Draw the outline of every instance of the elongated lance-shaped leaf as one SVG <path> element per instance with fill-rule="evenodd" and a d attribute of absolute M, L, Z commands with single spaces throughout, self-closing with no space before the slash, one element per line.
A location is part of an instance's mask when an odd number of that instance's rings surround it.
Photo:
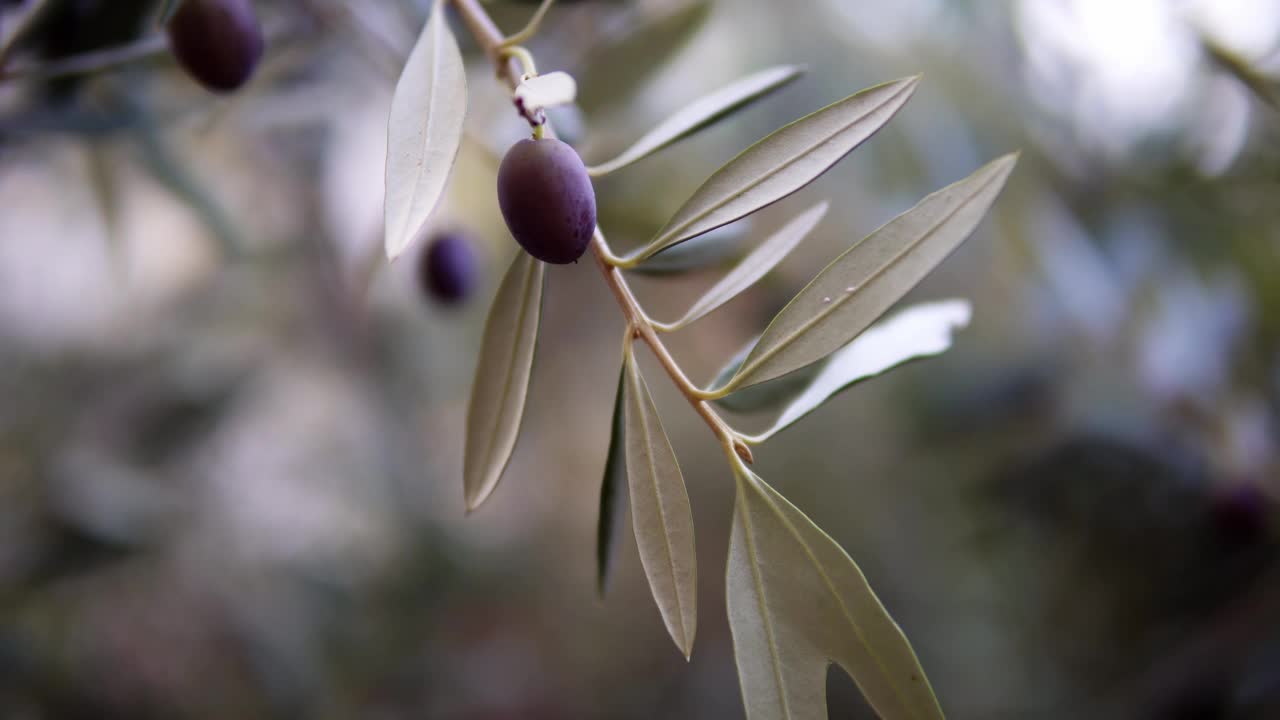
<path fill-rule="evenodd" d="M 748 720 L 824 720 L 826 716 L 826 679 L 828 666 L 834 661 L 852 677 L 873 709 L 885 720 L 943 718 L 942 710 L 905 635 L 884 608 L 851 558 L 825 533 L 781 495 L 736 460 L 737 492 L 726 580 L 728 612 L 743 699 Z"/>
<path fill-rule="evenodd" d="M 386 253 L 392 260 L 402 253 L 419 234 L 441 196 L 461 143 L 467 96 L 463 59 L 447 22 L 442 0 L 436 0 L 429 18 L 406 63 L 394 90 L 388 124 L 388 143 L 385 180 L 386 190 L 384 213 Z"/>
<path fill-rule="evenodd" d="M 539 328 L 545 265 L 523 252 L 519 252 L 503 279 L 487 318 L 468 412 L 464 462 L 464 498 L 468 512 L 474 510 L 492 493 L 507 465 L 515 446 L 524 410 L 531 375 Z"/>
<path fill-rule="evenodd" d="M 616 158 L 587 169 L 592 176 L 599 176 L 614 172 L 689 136 L 711 125 L 734 112 L 784 86 L 799 76 L 804 69 L 796 66 L 777 66 L 747 76 L 693 102 L 659 124 Z"/>
<path fill-rule="evenodd" d="M 577 64 L 574 73 L 578 80 L 580 105 L 589 112 L 628 100 L 686 44 L 706 22 L 711 10 L 711 0 L 688 0 L 680 3 L 664 3 L 667 9 L 654 12 L 633 13 L 622 33 L 611 33 L 588 51 L 582 62 Z"/>
<path fill-rule="evenodd" d="M 625 365 L 620 371 L 615 397 L 610 439 L 602 482 L 599 507 L 597 537 L 597 592 L 603 597 L 614 557 L 620 525 L 624 516 L 625 496 L 618 491 L 626 481 L 624 418 L 625 414 L 624 393 L 626 370 Z"/>
<path fill-rule="evenodd" d="M 917 76 L 872 87 L 826 107 L 783 127 L 748 148 L 708 178 L 673 216 L 650 244 L 635 255 L 642 258 L 754 212 L 797 191 L 818 177 L 886 124 L 913 94 L 919 80 Z"/>
<path fill-rule="evenodd" d="M 829 358 L 809 384 L 783 411 L 770 428 L 755 438 L 755 442 L 762 442 L 794 423 L 852 385 L 875 376 L 909 361 L 943 353 L 951 347 L 953 331 L 967 326 L 971 317 L 971 306 L 965 300 L 949 300 L 913 306 L 875 324 Z"/>
<path fill-rule="evenodd" d="M 628 347 L 625 362 L 625 428 L 626 462 L 633 526 L 641 560 L 656 602 L 668 631 L 679 650 L 688 658 L 691 654 L 696 628 L 696 570 L 694 532 L 690 502 L 676 458 L 639 369 L 632 349 Z"/>
<path fill-rule="evenodd" d="M 855 338 L 924 277 L 974 231 L 998 195 L 1016 162 L 1016 155 L 1008 155 L 990 163 L 967 178 L 934 193 L 866 238 L 833 261 L 774 318 L 728 387 L 741 388 L 775 378 L 815 362 Z"/>
<path fill-rule="evenodd" d="M 718 308 L 751 286 L 776 266 L 802 241 L 824 216 L 828 208 L 828 203 L 822 202 L 797 216 L 768 238 L 695 302 L 682 318 L 671 325 L 671 329 L 680 329 L 689 325 Z"/>

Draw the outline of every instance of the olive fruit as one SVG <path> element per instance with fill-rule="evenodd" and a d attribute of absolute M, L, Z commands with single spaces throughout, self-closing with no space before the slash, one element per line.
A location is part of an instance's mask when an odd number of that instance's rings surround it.
<path fill-rule="evenodd" d="M 418 279 L 424 292 L 430 297 L 446 305 L 456 304 L 466 299 L 475 287 L 479 270 L 478 258 L 468 238 L 461 233 L 451 232 L 434 237 L 420 257 Z"/>
<path fill-rule="evenodd" d="M 263 32 L 255 14 L 251 0 L 184 0 L 166 26 L 170 47 L 179 64 L 199 83 L 214 92 L 229 92 L 240 87 L 249 79 L 263 54 L 265 43 Z"/>
<path fill-rule="evenodd" d="M 1241 483 L 1216 494 L 1212 503 L 1212 515 L 1219 537 L 1227 543 L 1237 546 L 1252 546 L 1265 539 L 1270 522 L 1272 508 L 1269 497 L 1254 483 Z"/>
<path fill-rule="evenodd" d="M 574 262 L 583 255 L 593 235 L 596 224 L 596 206 L 593 188 L 585 166 L 573 147 L 555 139 L 522 139 L 507 152 L 500 165 L 497 183 L 499 206 L 511 234 L 530 255 L 546 263 L 563 264 Z"/>

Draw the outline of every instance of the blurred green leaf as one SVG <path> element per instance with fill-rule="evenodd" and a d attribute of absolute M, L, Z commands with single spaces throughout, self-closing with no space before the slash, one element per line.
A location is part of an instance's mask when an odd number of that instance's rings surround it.
<path fill-rule="evenodd" d="M 680 3 L 655 15 L 643 16 L 621 36 L 608 37 L 589 51 L 574 72 L 579 84 L 578 103 L 585 111 L 592 112 L 604 107 L 628 101 L 644 83 L 686 44 L 705 23 L 710 14 L 711 4 L 709 0 L 693 0 Z"/>
<path fill-rule="evenodd" d="M 388 153 L 386 166 L 385 243 L 388 257 L 395 260 L 419 234 L 440 198 L 461 144 L 467 97 L 464 62 L 444 12 L 442 0 L 437 0 L 395 87 L 388 124 Z"/>
<path fill-rule="evenodd" d="M 716 229 L 654 255 L 628 271 L 648 275 L 664 275 L 677 274 L 714 267 L 725 263 L 737 254 L 740 241 L 750 230 L 752 224 L 749 219 L 745 219 Z"/>
<path fill-rule="evenodd" d="M 753 440 L 761 443 L 794 423 L 852 385 L 875 376 L 911 360 L 944 353 L 952 345 L 952 331 L 967 326 L 972 312 L 969 303 L 963 300 L 950 300 L 913 306 L 877 323 L 831 356 L 801 394 L 790 403 L 770 428 Z"/>
<path fill-rule="evenodd" d="M 753 102 L 788 84 L 804 71 L 798 66 L 776 66 L 738 80 L 690 104 L 662 122 L 614 159 L 587 169 L 594 176 L 601 176 L 621 169 L 701 130 Z"/>
<path fill-rule="evenodd" d="M 644 259 L 659 251 L 754 212 L 797 191 L 815 179 L 872 135 L 893 117 L 912 95 L 919 81 L 917 76 L 872 87 L 822 109 L 781 128 L 745 150 L 706 180 L 674 215 L 653 241 L 632 257 Z"/>
<path fill-rule="evenodd" d="M 766 240 L 746 257 L 707 292 L 697 300 L 681 319 L 671 324 L 671 329 L 684 328 L 718 308 L 751 286 L 776 266 L 802 241 L 824 216 L 828 208 L 828 202 L 822 202 L 797 216 Z"/>
<path fill-rule="evenodd" d="M 969 177 L 931 195 L 854 246 L 831 263 L 774 318 L 728 387 L 741 388 L 775 378 L 816 362 L 860 334 L 935 267 L 975 230 L 1002 189 L 1017 160 L 1016 155 L 1007 155 L 983 167 Z"/>
<path fill-rule="evenodd" d="M 626 464 L 634 531 L 642 563 L 656 602 L 668 631 L 679 650 L 688 658 L 691 654 L 696 630 L 696 558 L 691 507 L 679 466 L 645 383 L 639 372 L 633 350 L 628 347 L 624 364 L 626 377 L 625 400 L 625 428 Z"/>
<path fill-rule="evenodd" d="M 1280 88 L 1274 80 L 1264 75 L 1244 58 L 1225 47 L 1207 35 L 1201 33 L 1200 38 L 1201 45 L 1209 59 L 1221 69 L 1234 77 L 1252 92 L 1256 96 L 1274 110 L 1280 110 Z"/>
<path fill-rule="evenodd" d="M 816 373 L 819 366 L 815 364 L 774 380 L 744 388 L 717 400 L 717 404 L 734 412 L 747 413 L 776 408 L 793 399 L 802 391 Z M 738 371 L 760 338 L 756 337 L 749 343 L 742 347 L 718 373 L 711 385 L 712 390 L 725 387 Z"/>
<path fill-rule="evenodd" d="M 625 496 L 618 494 L 619 486 L 625 482 L 625 439 L 624 418 L 625 414 L 624 391 L 626 376 L 625 363 L 619 374 L 612 416 L 610 439 L 602 483 L 598 517 L 597 548 L 597 588 L 600 595 L 604 594 L 616 546 L 619 526 L 623 517 Z"/>
<path fill-rule="evenodd" d="M 520 251 L 503 279 L 487 318 L 468 411 L 464 467 L 464 494 L 467 511 L 473 511 L 492 493 L 508 463 L 516 443 L 526 401 L 539 329 L 545 265 L 526 253 Z"/>
<path fill-rule="evenodd" d="M 821 720 L 826 717 L 827 668 L 834 662 L 850 674 L 880 718 L 943 718 L 943 713 L 908 640 L 884 608 L 851 558 L 806 516 L 735 458 L 737 492 L 727 572 L 727 605 L 741 689 L 748 720 Z"/>

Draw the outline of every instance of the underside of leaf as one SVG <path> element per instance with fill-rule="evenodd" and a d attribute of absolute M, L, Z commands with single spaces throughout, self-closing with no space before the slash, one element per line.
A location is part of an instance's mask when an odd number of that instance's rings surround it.
<path fill-rule="evenodd" d="M 475 510 L 493 492 L 514 450 L 525 406 L 539 331 L 545 265 L 520 251 L 503 279 L 487 319 L 469 406 L 464 464 L 464 495 L 467 511 Z"/>
<path fill-rule="evenodd" d="M 680 651 L 688 658 L 691 654 L 696 628 L 696 560 L 692 514 L 686 488 L 674 454 L 631 350 L 628 348 L 625 364 L 625 433 L 627 480 L 630 491 L 633 526 L 642 563 L 656 602 L 670 635 Z"/>
<path fill-rule="evenodd" d="M 917 720 L 943 718 L 942 711 L 907 639 L 874 594 L 860 570 L 843 550 L 795 507 L 747 469 L 739 465 L 736 502 L 727 575 L 728 610 L 742 694 L 748 720 L 825 720 L 827 668 L 833 661 L 848 672 L 881 718 Z"/>

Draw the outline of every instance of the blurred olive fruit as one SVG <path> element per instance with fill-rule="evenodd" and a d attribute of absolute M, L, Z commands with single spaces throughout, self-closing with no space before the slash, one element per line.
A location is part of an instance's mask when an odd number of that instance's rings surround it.
<path fill-rule="evenodd" d="M 461 233 L 451 232 L 437 235 L 420 255 L 419 280 L 424 293 L 430 298 L 447 305 L 457 304 L 467 299 L 474 290 L 479 272 L 479 260 L 469 239 Z"/>
<path fill-rule="evenodd" d="M 166 26 L 172 52 L 181 66 L 202 85 L 215 92 L 228 92 L 239 88 L 249 79 L 263 54 L 265 43 L 263 32 L 255 14 L 251 0 L 184 0 Z"/>
<path fill-rule="evenodd" d="M 1212 503 L 1213 520 L 1219 536 L 1224 540 L 1235 545 L 1253 545 L 1265 539 L 1271 520 L 1271 501 L 1260 487 L 1251 483 L 1242 483 L 1216 494 Z"/>
<path fill-rule="evenodd" d="M 596 205 L 594 191 L 585 166 L 575 150 L 562 141 L 549 139 L 520 140 L 505 154 L 498 172 L 498 198 L 501 211 L 511 234 L 530 255 L 546 263 L 565 264 L 577 261 L 584 253 L 593 235 L 596 224 Z"/>

